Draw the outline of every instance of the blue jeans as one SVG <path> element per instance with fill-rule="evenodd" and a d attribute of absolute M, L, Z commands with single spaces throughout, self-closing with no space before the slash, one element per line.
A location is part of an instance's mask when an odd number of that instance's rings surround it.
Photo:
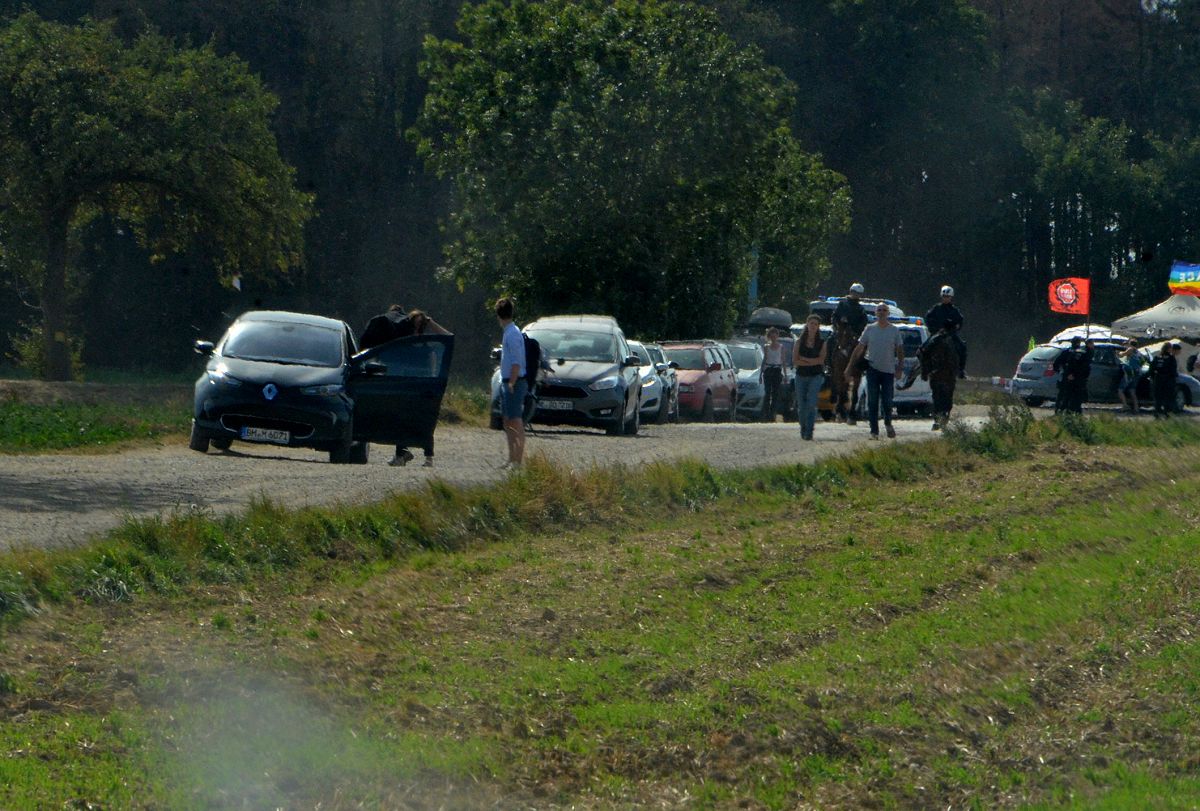
<path fill-rule="evenodd" d="M 817 404 L 818 396 L 824 382 L 824 376 L 820 374 L 809 376 L 804 376 L 797 374 L 794 380 L 798 416 L 802 437 L 809 437 L 813 435 L 817 410 Z"/>
<path fill-rule="evenodd" d="M 879 433 L 878 424 L 881 407 L 885 425 L 890 426 L 893 400 L 895 377 L 893 373 L 881 372 L 870 366 L 866 373 L 867 384 L 868 414 L 871 434 L 875 435 Z"/>

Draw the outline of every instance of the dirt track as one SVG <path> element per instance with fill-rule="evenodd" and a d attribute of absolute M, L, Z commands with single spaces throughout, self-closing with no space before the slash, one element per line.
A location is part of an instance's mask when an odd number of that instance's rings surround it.
<path fill-rule="evenodd" d="M 229 452 L 194 453 L 183 442 L 104 455 L 56 454 L 33 456 L 0 456 L 0 548 L 75 546 L 121 523 L 127 517 L 166 514 L 176 510 L 237 511 L 259 495 L 291 507 L 339 502 L 358 503 L 378 500 L 397 489 L 417 486 L 436 478 L 455 484 L 478 484 L 502 478 L 503 438 L 497 431 L 444 427 L 438 429 L 436 468 L 386 466 L 392 449 L 375 444 L 368 466 L 336 466 L 328 464 L 326 454 L 237 443 Z M 530 439 L 527 450 L 576 467 L 615 464 L 636 465 L 658 459 L 697 457 L 723 468 L 804 462 L 868 445 L 865 422 L 855 427 L 819 423 L 816 442 L 801 442 L 796 424 L 738 424 L 645 426 L 638 437 L 612 437 L 590 430 L 540 429 Z M 930 423 L 923 419 L 896 422 L 900 440 L 911 441 L 930 437 Z"/>

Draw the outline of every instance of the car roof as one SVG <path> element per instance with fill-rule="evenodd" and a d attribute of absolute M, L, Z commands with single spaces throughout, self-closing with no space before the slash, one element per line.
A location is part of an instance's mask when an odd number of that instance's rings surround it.
<path fill-rule="evenodd" d="M 612 316 L 588 314 L 568 315 L 548 316 L 538 319 L 531 324 L 527 325 L 526 329 L 537 327 L 563 327 L 567 326 L 584 331 L 608 332 L 619 331 L 620 328 L 616 319 Z"/>
<path fill-rule="evenodd" d="M 708 339 L 702 339 L 700 340 L 687 340 L 663 341 L 660 345 L 665 348 L 704 348 L 717 345 L 715 341 Z"/>
<path fill-rule="evenodd" d="M 237 322 L 273 322 L 311 325 L 340 331 L 346 328 L 346 323 L 341 320 L 317 315 L 284 311 L 251 311 L 243 314 L 236 319 Z"/>

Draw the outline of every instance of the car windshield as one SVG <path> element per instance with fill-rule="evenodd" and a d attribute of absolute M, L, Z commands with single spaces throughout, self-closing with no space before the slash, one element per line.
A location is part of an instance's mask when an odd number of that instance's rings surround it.
<path fill-rule="evenodd" d="M 646 349 L 653 363 L 666 363 L 662 351 L 656 346 L 648 346 Z"/>
<path fill-rule="evenodd" d="M 761 355 L 757 348 L 751 347 L 730 346 L 730 350 L 735 367 L 740 370 L 756 370 L 761 364 Z"/>
<path fill-rule="evenodd" d="M 630 348 L 633 353 L 639 360 L 639 364 L 642 366 L 649 366 L 653 363 L 647 350 L 643 345 L 639 344 L 631 343 Z"/>
<path fill-rule="evenodd" d="M 248 321 L 233 325 L 224 342 L 220 353 L 223 357 L 288 364 L 328 367 L 339 367 L 342 363 L 342 331 L 316 325 L 275 321 Z"/>
<path fill-rule="evenodd" d="M 690 370 L 701 370 L 706 368 L 704 361 L 702 349 L 670 348 L 665 350 L 669 359 L 679 364 L 680 368 Z"/>
<path fill-rule="evenodd" d="M 923 342 L 920 330 L 902 329 L 901 331 L 905 355 L 907 357 L 914 357 L 918 352 Z"/>
<path fill-rule="evenodd" d="M 530 336 L 539 341 L 542 353 L 548 358 L 556 359 L 610 363 L 617 362 L 616 342 L 614 336 L 606 333 L 547 329 L 528 330 Z"/>

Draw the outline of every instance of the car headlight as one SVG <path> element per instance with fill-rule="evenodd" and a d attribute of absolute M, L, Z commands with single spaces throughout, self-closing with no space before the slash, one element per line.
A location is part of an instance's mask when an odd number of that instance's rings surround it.
<path fill-rule="evenodd" d="M 305 387 L 299 390 L 302 395 L 315 396 L 335 396 L 344 392 L 344 386 L 341 384 L 327 384 Z"/>
<path fill-rule="evenodd" d="M 643 386 L 651 386 L 656 385 L 658 381 L 656 377 L 652 375 L 641 378 Z"/>
<path fill-rule="evenodd" d="M 207 375 L 209 382 L 215 385 L 224 385 L 234 387 L 241 386 L 243 382 L 229 375 L 227 368 L 224 364 L 220 364 L 213 369 L 207 370 Z"/>
<path fill-rule="evenodd" d="M 595 381 L 589 385 L 589 389 L 596 391 L 609 390 L 617 387 L 620 381 L 619 376 L 610 376 Z"/>

